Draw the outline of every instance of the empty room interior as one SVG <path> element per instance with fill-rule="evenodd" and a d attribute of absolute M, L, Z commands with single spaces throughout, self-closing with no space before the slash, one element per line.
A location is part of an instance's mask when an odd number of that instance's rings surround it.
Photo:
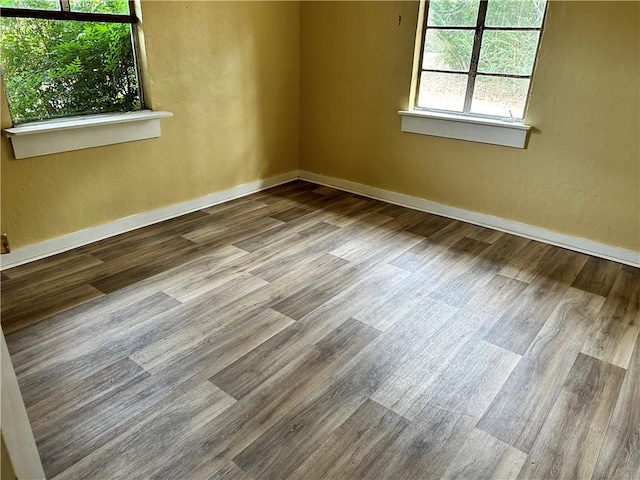
<path fill-rule="evenodd" d="M 0 11 L 2 49 L 1 170 L 2 480 L 9 479 L 345 479 L 421 480 L 442 479 L 640 479 L 640 2 L 531 0 L 298 1 L 2 0 Z"/>

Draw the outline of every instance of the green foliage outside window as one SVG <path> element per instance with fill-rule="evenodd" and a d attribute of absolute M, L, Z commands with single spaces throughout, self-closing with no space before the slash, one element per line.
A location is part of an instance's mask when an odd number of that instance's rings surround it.
<path fill-rule="evenodd" d="M 140 91 L 133 50 L 130 24 L 37 19 L 31 18 L 2 18 L 0 25 L 1 59 L 4 80 L 13 119 L 17 123 L 76 115 L 138 110 L 142 108 Z M 127 0 L 73 0 L 71 6 L 74 11 L 124 14 L 128 13 Z M 57 0 L 0 0 L 0 7 L 52 9 L 59 9 Z"/>
<path fill-rule="evenodd" d="M 523 118 L 534 63 L 547 0 L 489 0 L 481 2 L 477 0 L 428 0 L 427 27 L 425 36 L 419 89 L 416 104 L 419 108 L 424 108 L 518 119 Z M 474 45 L 479 47 L 479 58 L 472 59 Z M 477 35 L 481 35 L 480 42 L 476 44 Z"/>
<path fill-rule="evenodd" d="M 535 57 L 539 32 L 521 31 L 484 31 L 480 58 L 479 71 L 485 73 L 501 73 L 530 75 Z M 544 14 L 546 0 L 489 0 L 487 6 L 486 27 L 540 27 Z M 428 25 L 437 26 L 452 26 L 475 27 L 479 0 L 431 0 L 429 4 Z M 435 30 L 439 42 L 434 47 L 451 70 L 464 71 L 468 70 L 473 38 L 458 31 L 446 30 Z"/>

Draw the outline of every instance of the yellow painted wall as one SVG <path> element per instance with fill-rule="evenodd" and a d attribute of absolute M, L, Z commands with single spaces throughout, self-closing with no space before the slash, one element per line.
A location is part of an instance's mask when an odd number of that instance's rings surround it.
<path fill-rule="evenodd" d="M 320 2 L 301 3 L 301 118 L 300 143 L 301 169 L 367 184 L 461 208 L 494 215 L 628 249 L 640 251 L 640 2 L 554 2 L 550 4 L 526 120 L 536 128 L 524 150 L 400 132 L 400 118 L 396 112 L 407 108 L 418 7 L 418 2 Z"/>
<path fill-rule="evenodd" d="M 298 165 L 299 67 L 299 2 L 183 2 L 147 1 L 142 6 L 150 90 L 154 109 L 172 111 L 175 117 L 161 120 L 162 138 L 33 158 L 15 160 L 7 137 L 1 139 L 2 233 L 8 233 L 13 249 L 108 222 L 123 217 L 195 198 L 241 184 L 296 169 Z M 5 97 L 2 94 L 2 128 L 10 125 Z"/>
<path fill-rule="evenodd" d="M 5 443 L 4 436 L 0 434 L 0 480 L 15 480 L 17 477 L 12 466 Z"/>
<path fill-rule="evenodd" d="M 143 2 L 144 27 L 152 107 L 172 111 L 175 117 L 162 120 L 162 138 L 15 161 L 6 137 L 0 141 L 2 192 L 2 228 L 16 248 L 197 197 L 298 168 L 366 184 L 634 250 L 640 250 L 640 2 L 553 2 L 550 6 L 526 120 L 536 127 L 526 150 L 402 133 L 397 110 L 407 107 L 418 2 L 234 2 Z M 0 95 L 3 128 L 9 121 L 4 95 Z"/>

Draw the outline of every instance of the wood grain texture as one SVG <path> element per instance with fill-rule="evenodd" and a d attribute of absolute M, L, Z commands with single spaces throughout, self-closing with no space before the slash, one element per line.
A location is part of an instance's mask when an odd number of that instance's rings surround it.
<path fill-rule="evenodd" d="M 623 369 L 583 354 L 579 354 L 540 433 L 536 439 L 518 478 L 591 478 L 610 417 L 615 405 L 624 375 Z"/>
<path fill-rule="evenodd" d="M 425 414 L 428 409 L 439 408 L 477 418 L 481 417 L 500 388 L 504 383 L 520 360 L 520 356 L 494 346 L 485 342 L 470 341 L 451 358 L 413 407 L 413 418 L 420 417 Z"/>
<path fill-rule="evenodd" d="M 173 402 L 158 406 L 127 430 L 72 466 L 57 477 L 61 479 L 88 478 L 128 478 L 144 476 L 146 472 L 153 471 L 164 457 L 181 448 L 181 443 L 196 433 L 199 428 L 206 428 L 206 424 L 236 402 L 236 401 L 208 382 L 204 382 L 178 398 Z M 171 435 L 167 435 L 166 431 L 171 431 Z"/>
<path fill-rule="evenodd" d="M 437 312 L 446 323 L 435 326 L 437 331 L 420 341 L 422 348 L 400 365 L 396 370 L 395 375 L 374 394 L 373 399 L 402 415 L 413 420 L 432 408 L 440 408 L 457 413 L 479 417 L 484 411 L 520 359 L 520 356 L 473 338 L 481 324 L 482 318 L 469 316 L 458 312 L 451 316 L 434 306 L 429 306 L 429 312 Z M 404 333 L 419 338 L 420 333 L 402 329 Z M 421 330 L 428 332 L 430 327 L 421 325 Z"/>
<path fill-rule="evenodd" d="M 414 421 L 397 436 L 390 441 L 382 452 L 374 458 L 368 458 L 366 463 L 361 466 L 362 473 L 361 478 L 368 478 L 381 479 L 398 478 L 409 480 L 419 478 L 441 478 L 458 453 L 472 429 L 473 419 L 440 409 L 432 409 L 426 416 Z"/>
<path fill-rule="evenodd" d="M 252 480 L 252 478 L 248 475 L 239 467 L 235 463 L 231 462 L 226 462 L 224 465 L 208 477 L 208 480 Z M 201 478 L 196 475 L 195 478 Z"/>
<path fill-rule="evenodd" d="M 615 282 L 622 265 L 599 258 L 592 257 L 588 259 L 580 273 L 573 282 L 572 286 L 592 293 L 606 297 L 608 296 Z"/>
<path fill-rule="evenodd" d="M 466 480 L 470 479 L 479 480 L 511 479 L 516 478 L 526 459 L 527 455 L 484 432 L 475 428 L 469 436 L 457 455 L 447 469 L 442 478 L 449 480 Z"/>
<path fill-rule="evenodd" d="M 640 466 L 640 325 L 640 271 L 515 236 L 311 184 L 297 181 L 2 272 L 2 316 L 6 339 L 47 478 L 327 479 L 552 478 L 637 479 Z"/>
<path fill-rule="evenodd" d="M 524 291 L 516 309 L 504 312 L 494 327 L 486 336 L 488 341 L 519 354 L 524 354 L 536 337 L 542 327 L 586 262 L 587 257 L 577 253 L 559 249 L 554 249 L 542 263 L 538 274 Z"/>
<path fill-rule="evenodd" d="M 481 252 L 474 259 L 467 261 L 462 269 L 452 278 L 443 283 L 432 295 L 433 297 L 459 307 L 469 301 L 471 297 L 500 271 L 503 265 L 516 255 L 530 242 L 526 239 L 510 236 L 502 236 Z"/>
<path fill-rule="evenodd" d="M 593 325 L 589 338 L 584 347 L 582 352 L 623 368 L 627 368 L 640 328 L 640 269 L 621 268 L 608 296 L 604 306 L 597 320 Z"/>
<path fill-rule="evenodd" d="M 538 274 L 541 268 L 543 259 L 552 253 L 555 247 L 550 245 L 535 241 L 531 241 L 523 251 L 518 255 L 514 257 L 505 265 L 501 269 L 500 274 L 529 284 Z"/>
<path fill-rule="evenodd" d="M 593 322 L 602 307 L 604 299 L 580 290 L 570 288 L 554 310 L 532 344 L 496 396 L 478 424 L 479 428 L 522 451 L 529 452 L 573 364 L 587 335 L 589 327 Z"/>
<path fill-rule="evenodd" d="M 228 415 L 222 416 L 197 440 L 184 446 L 182 455 L 166 464 L 155 476 L 159 478 L 193 477 L 197 472 L 206 471 L 216 466 L 216 460 L 219 454 L 231 458 L 248 447 L 286 415 L 290 415 L 296 406 L 315 397 L 311 395 L 319 385 L 325 385 L 328 379 L 333 377 L 342 367 L 366 348 L 377 333 L 370 328 L 353 321 L 340 328 L 333 330 L 316 344 L 311 346 L 301 355 L 273 375 L 262 384 L 232 406 Z M 360 331 L 366 334 L 355 338 L 353 333 Z"/>
<path fill-rule="evenodd" d="M 37 301 L 29 301 L 28 295 L 17 301 L 13 301 L 10 297 L 2 301 L 2 328 L 8 334 L 49 317 L 100 297 L 104 294 L 90 284 L 82 284 L 69 288 L 57 288 L 42 294 L 33 294 L 38 296 Z"/>
<path fill-rule="evenodd" d="M 289 411 L 277 422 L 235 457 L 234 461 L 250 475 L 258 475 L 262 478 L 283 478 L 293 473 L 331 434 L 337 428 L 369 397 L 387 374 L 389 370 L 369 362 L 365 368 L 357 368 L 357 375 L 348 369 L 341 371 L 342 375 L 334 375 L 330 382 L 325 383 L 311 393 Z"/>
<path fill-rule="evenodd" d="M 640 337 L 638 337 L 630 364 L 625 375 L 618 401 L 609 424 L 596 465 L 593 477 L 595 479 L 618 479 L 631 480 L 640 476 Z"/>
<path fill-rule="evenodd" d="M 329 438 L 301 465 L 297 469 L 289 478 L 299 480 L 361 478 L 368 465 L 372 460 L 381 455 L 409 424 L 406 419 L 371 400 L 367 400 L 343 423 L 335 430 Z"/>

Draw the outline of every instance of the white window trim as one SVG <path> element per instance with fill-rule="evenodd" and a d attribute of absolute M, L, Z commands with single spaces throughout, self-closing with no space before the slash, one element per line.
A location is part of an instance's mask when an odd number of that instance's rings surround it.
<path fill-rule="evenodd" d="M 519 148 L 525 148 L 528 133 L 531 127 L 519 121 L 513 121 L 481 117 L 476 117 L 460 114 L 418 110 L 402 110 L 397 113 L 402 116 L 402 125 L 400 129 L 404 132 L 435 136 Z"/>
<path fill-rule="evenodd" d="M 24 124 L 10 128 L 4 130 L 11 141 L 15 158 L 19 159 L 88 148 L 159 137 L 161 133 L 160 126 L 160 119 L 172 116 L 172 112 L 143 110 L 144 111 L 71 117 Z"/>

